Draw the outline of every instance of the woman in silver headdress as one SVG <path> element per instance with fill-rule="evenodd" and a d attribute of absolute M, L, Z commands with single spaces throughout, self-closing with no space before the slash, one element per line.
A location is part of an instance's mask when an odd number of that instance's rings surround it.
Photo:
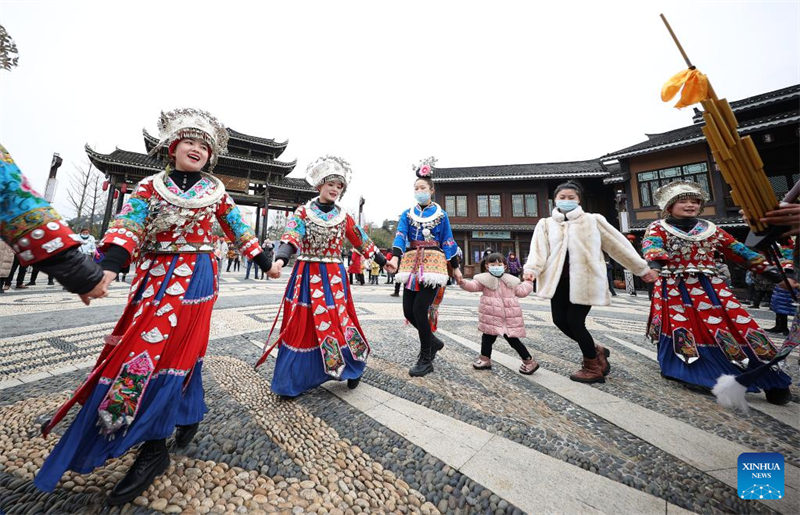
<path fill-rule="evenodd" d="M 178 109 L 161 115 L 159 126 L 161 140 L 151 153 L 166 149 L 170 162 L 165 171 L 141 180 L 100 243 L 107 283 L 115 278 L 121 267 L 139 258 L 126 307 L 87 380 L 42 429 L 45 436 L 76 402 L 84 405 L 37 474 L 34 484 L 46 491 L 52 490 L 66 469 L 85 473 L 143 441 L 137 459 L 127 474 L 116 486 L 107 501 L 114 506 L 134 500 L 170 463 L 165 441 L 177 427 L 176 444 L 182 447 L 190 442 L 206 410 L 201 375 L 203 358 L 208 343 L 212 308 L 218 294 L 217 261 L 213 256 L 212 225 L 216 219 L 228 238 L 240 247 L 240 251 L 266 271 L 271 264 L 263 254 L 257 240 L 219 179 L 201 170 L 211 170 L 227 144 L 228 132 L 221 123 L 207 112 L 194 109 Z"/>
<path fill-rule="evenodd" d="M 643 253 L 650 267 L 661 272 L 654 288 L 647 334 L 658 344 L 658 358 L 663 376 L 711 390 L 720 374 L 736 375 L 770 361 L 776 354 L 776 348 L 755 320 L 750 316 L 718 274 L 714 259 L 715 252 L 721 252 L 727 259 L 742 265 L 774 282 L 780 279 L 779 273 L 758 253 L 748 248 L 712 222 L 698 218 L 707 196 L 697 183 L 677 181 L 659 188 L 654 196 L 663 217 L 649 225 L 642 243 Z M 749 387 L 749 391 L 765 390 L 767 401 L 777 404 L 784 404 L 790 401 L 790 377 L 776 369 L 763 374 Z"/>
<path fill-rule="evenodd" d="M 382 264 L 386 260 L 366 234 L 337 202 L 344 193 L 350 181 L 351 172 L 349 164 L 339 157 L 325 156 L 311 163 L 307 169 L 305 180 L 320 192 L 318 197 L 299 207 L 287 221 L 269 277 L 280 278 L 281 269 L 295 252 L 299 253 L 289 279 L 283 302 L 283 315 L 280 332 L 274 344 L 266 350 L 256 365 L 261 365 L 275 346 L 279 346 L 272 382 L 272 391 L 284 397 L 294 397 L 329 380 L 347 380 L 350 388 L 356 388 L 365 369 L 370 348 L 358 320 L 346 271 L 341 257 L 344 240 L 348 240 L 359 253 Z"/>

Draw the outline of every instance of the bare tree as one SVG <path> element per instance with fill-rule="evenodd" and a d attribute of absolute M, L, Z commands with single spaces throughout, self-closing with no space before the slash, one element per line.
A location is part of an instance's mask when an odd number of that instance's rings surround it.
<path fill-rule="evenodd" d="M 102 190 L 103 176 L 89 161 L 86 165 L 80 166 L 73 164 L 75 170 L 69 182 L 67 198 L 75 212 L 75 216 L 71 222 L 73 229 L 86 225 L 93 231 L 95 215 L 105 208 L 105 196 Z"/>
<path fill-rule="evenodd" d="M 91 187 L 90 199 L 91 203 L 91 208 L 88 225 L 94 234 L 95 218 L 96 213 L 105 212 L 106 196 L 102 190 L 102 177 L 98 172 L 94 174 L 94 181 Z"/>
<path fill-rule="evenodd" d="M 287 220 L 286 212 L 280 211 L 276 211 L 272 218 L 272 222 L 268 225 L 267 236 L 268 240 L 275 240 L 280 239 L 284 231 Z"/>

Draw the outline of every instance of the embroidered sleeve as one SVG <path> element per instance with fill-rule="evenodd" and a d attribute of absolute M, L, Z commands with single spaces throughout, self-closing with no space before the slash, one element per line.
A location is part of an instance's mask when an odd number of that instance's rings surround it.
<path fill-rule="evenodd" d="M 648 227 L 642 241 L 642 252 L 646 261 L 669 261 L 669 254 L 665 247 L 665 233 L 659 221 L 654 221 Z"/>
<path fill-rule="evenodd" d="M 6 149 L 0 145 L 0 237 L 13 248 L 23 266 L 38 262 L 77 245 L 77 237 L 45 199 L 33 189 Z"/>
<path fill-rule="evenodd" d="M 769 264 L 766 260 L 763 255 L 747 247 L 721 228 L 717 228 L 715 236 L 719 245 L 719 249 L 727 259 L 745 266 L 756 273 L 761 273 L 768 268 Z"/>
<path fill-rule="evenodd" d="M 400 249 L 404 252 L 407 248 L 408 244 L 408 231 L 409 227 L 408 218 L 408 209 L 401 214 L 399 219 L 395 236 L 392 246 Z"/>
<path fill-rule="evenodd" d="M 440 230 L 439 235 L 439 242 L 447 260 L 449 260 L 455 256 L 458 250 L 458 247 L 453 237 L 453 236 L 448 216 L 445 212 L 439 225 Z"/>
<path fill-rule="evenodd" d="M 250 226 L 243 220 L 240 211 L 231 197 L 226 193 L 219 202 L 217 208 L 216 215 L 222 229 L 225 234 L 234 244 L 239 250 L 241 254 L 251 259 L 262 252 L 259 242 Z"/>
<path fill-rule="evenodd" d="M 295 211 L 287 220 L 283 234 L 280 241 L 291 244 L 293 245 L 295 249 L 301 249 L 301 243 L 305 235 L 305 221 L 306 215 L 305 210 L 305 206 L 300 206 Z"/>
<path fill-rule="evenodd" d="M 780 246 L 781 250 L 781 260 L 780 264 L 783 269 L 788 270 L 794 270 L 794 249 L 791 245 L 783 244 Z"/>
<path fill-rule="evenodd" d="M 110 245 L 117 245 L 123 247 L 131 257 L 135 251 L 145 239 L 145 222 L 149 214 L 149 201 L 153 194 L 152 177 L 147 177 L 137 185 L 129 198 L 111 224 L 101 241 L 98 247 L 101 252 L 105 253 Z"/>
<path fill-rule="evenodd" d="M 369 237 L 360 226 L 356 224 L 352 217 L 348 214 L 346 217 L 346 227 L 345 236 L 359 253 L 367 258 L 371 258 L 377 252 L 377 248 Z"/>

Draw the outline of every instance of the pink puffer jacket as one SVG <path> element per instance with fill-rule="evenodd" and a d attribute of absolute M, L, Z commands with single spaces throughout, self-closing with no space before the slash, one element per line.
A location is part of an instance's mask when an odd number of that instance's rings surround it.
<path fill-rule="evenodd" d="M 479 307 L 479 319 L 478 330 L 486 334 L 522 338 L 526 335 L 522 311 L 517 297 L 526 297 L 533 291 L 533 285 L 530 281 L 522 282 L 517 278 L 509 274 L 505 274 L 499 279 L 488 273 L 477 274 L 472 280 L 464 280 L 460 286 L 463 290 L 474 292 L 482 291 Z"/>

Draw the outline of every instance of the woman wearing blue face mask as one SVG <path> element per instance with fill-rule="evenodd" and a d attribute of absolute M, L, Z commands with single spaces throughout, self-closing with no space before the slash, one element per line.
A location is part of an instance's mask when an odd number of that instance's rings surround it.
<path fill-rule="evenodd" d="M 572 380 L 586 383 L 605 382 L 604 376 L 609 373 L 608 350 L 595 344 L 584 323 L 592 305 L 610 305 L 604 252 L 647 282 L 653 282 L 658 276 L 638 254 L 629 241 L 600 215 L 584 212 L 580 205 L 582 193 L 580 186 L 572 181 L 558 185 L 555 191 L 555 208 L 550 217 L 540 220 L 535 229 L 528 259 L 524 267 L 524 279 L 537 279 L 537 296 L 551 300 L 551 310 L 554 323 L 567 336 L 579 344 L 583 357 L 582 368 L 570 376 Z"/>
<path fill-rule="evenodd" d="M 417 178 L 414 184 L 415 205 L 403 212 L 400 216 L 392 251 L 392 258 L 385 266 L 388 273 L 396 272 L 395 281 L 404 285 L 403 306 L 404 316 L 418 331 L 420 342 L 420 351 L 417 364 L 408 371 L 411 376 L 423 376 L 433 371 L 432 363 L 437 351 L 443 348 L 443 344 L 433 333 L 428 315 L 440 289 L 446 285 L 449 277 L 448 264 L 452 267 L 454 277 L 457 281 L 463 278 L 458 267 L 457 246 L 454 240 L 447 214 L 440 205 L 432 201 L 434 188 L 431 176 L 433 162 L 427 161 L 416 167 Z"/>

